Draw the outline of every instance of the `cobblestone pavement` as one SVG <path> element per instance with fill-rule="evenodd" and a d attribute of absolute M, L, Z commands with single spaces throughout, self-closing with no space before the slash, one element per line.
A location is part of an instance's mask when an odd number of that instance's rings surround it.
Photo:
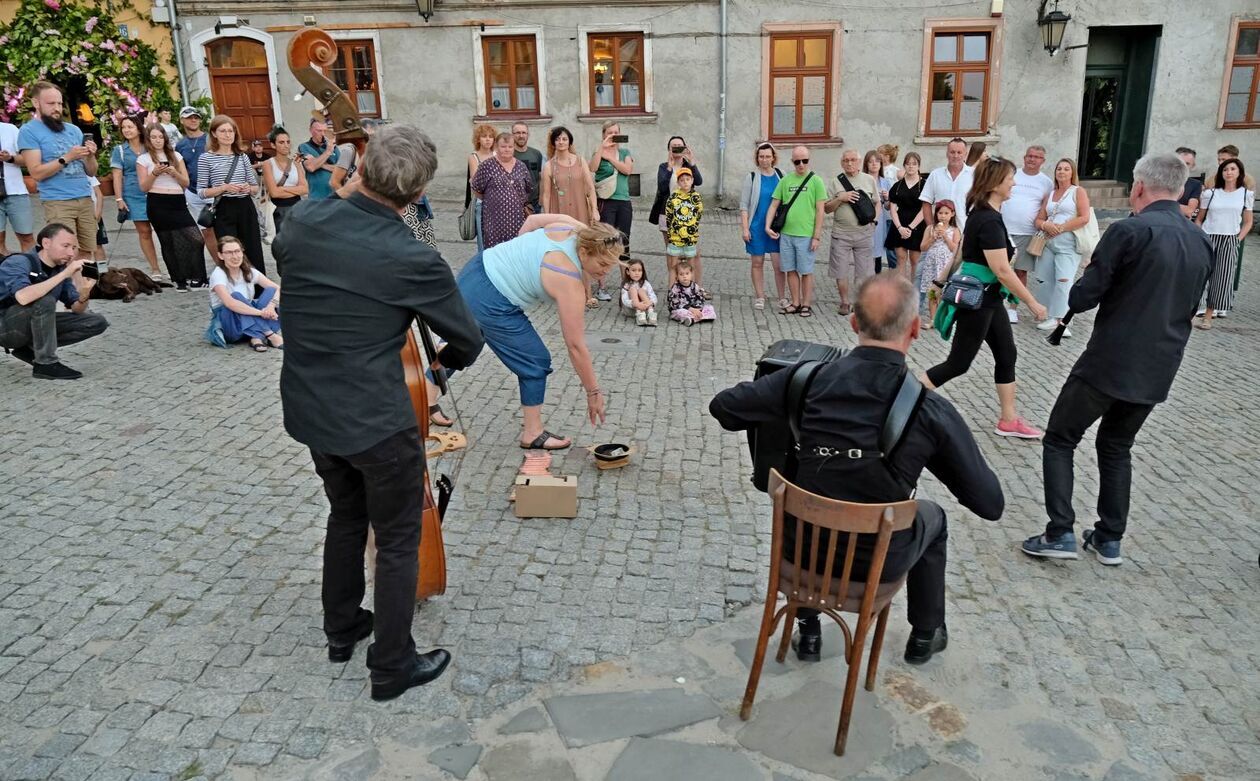
<path fill-rule="evenodd" d="M 506 497 L 519 460 L 514 379 L 489 353 L 456 382 L 457 399 L 470 440 L 445 532 L 450 578 L 449 593 L 420 607 L 414 628 L 422 646 L 449 646 L 456 662 L 440 682 L 383 705 L 369 701 L 361 652 L 343 668 L 325 662 L 319 600 L 320 554 L 326 505 L 306 452 L 283 433 L 276 387 L 281 354 L 212 349 L 200 340 L 207 313 L 204 292 L 95 304 L 112 322 L 107 334 L 62 356 L 88 376 L 74 383 L 37 383 L 15 359 L 1 359 L 0 568 L 0 779 L 315 778 L 670 778 L 678 768 L 732 768 L 722 778 L 803 779 L 860 774 L 867 778 L 1254 778 L 1260 763 L 1260 580 L 1254 480 L 1260 436 L 1255 428 L 1260 240 L 1252 238 L 1238 311 L 1209 333 L 1195 332 L 1171 400 L 1152 415 L 1135 448 L 1133 514 L 1123 568 L 1026 560 L 1016 544 L 1042 526 L 1039 446 L 991 436 L 996 407 L 987 355 L 945 391 L 967 417 L 1008 492 L 1008 513 L 997 523 L 982 522 L 957 507 L 931 479 L 920 490 L 944 504 L 952 520 L 949 601 L 952 648 L 922 670 L 903 667 L 904 614 L 894 616 L 877 693 L 861 693 L 850 758 L 827 757 L 840 663 L 766 672 L 757 719 L 801 720 L 811 740 L 793 742 L 737 720 L 748 640 L 755 632 L 769 543 L 767 500 L 750 487 L 744 441 L 720 431 L 704 410 L 712 393 L 750 375 L 764 346 L 785 336 L 852 346 L 828 279 L 813 320 L 753 310 L 734 216 L 712 211 L 705 228 L 706 283 L 716 294 L 716 325 L 636 330 L 607 305 L 588 317 L 601 382 L 612 389 L 609 423 L 596 432 L 583 422 L 582 392 L 569 369 L 554 316 L 535 320 L 558 358 L 546 422 L 578 442 L 631 441 L 640 449 L 631 468 L 598 474 L 578 448 L 557 460 L 557 471 L 580 476 L 580 515 L 574 520 L 515 520 Z M 1083 316 L 1074 339 L 1053 350 L 1028 323 L 1019 327 L 1022 412 L 1040 425 L 1091 327 Z M 1097 484 L 1092 447 L 1078 455 L 1077 505 L 1088 522 Z M 663 276 L 657 234 L 639 216 L 634 235 L 655 279 Z M 912 363 L 923 368 L 944 356 L 946 343 L 927 335 L 913 348 Z M 565 698 L 607 691 L 654 692 L 631 704 Z M 115 243 L 116 264 L 137 257 L 134 233 Z M 455 205 L 444 203 L 439 236 L 455 236 Z M 443 253 L 458 266 L 469 257 L 469 244 L 447 242 Z M 609 706 L 643 719 L 605 723 Z M 659 711 L 696 715 L 660 724 Z"/>

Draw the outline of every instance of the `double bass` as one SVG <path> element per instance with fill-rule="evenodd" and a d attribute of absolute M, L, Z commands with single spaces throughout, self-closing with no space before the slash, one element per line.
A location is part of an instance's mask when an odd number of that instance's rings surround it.
<path fill-rule="evenodd" d="M 428 329 L 420 322 L 409 329 L 400 356 L 407 386 L 420 433 L 426 448 L 426 464 L 423 482 L 423 506 L 418 554 L 419 566 L 416 594 L 418 600 L 445 593 L 446 586 L 446 565 L 441 525 L 454 485 L 449 477 L 441 474 L 435 482 L 428 472 L 428 460 L 441 453 L 461 449 L 467 441 L 459 434 L 431 434 L 425 369 L 436 365 L 437 351 Z M 319 69 L 332 66 L 338 56 L 332 37 L 319 28 L 307 28 L 295 35 L 288 47 L 288 64 L 296 79 L 323 107 L 330 117 L 337 143 L 352 143 L 360 156 L 367 145 L 367 136 L 359 121 L 357 112 L 346 94 Z M 442 392 L 447 391 L 444 370 L 436 367 L 431 373 Z"/>

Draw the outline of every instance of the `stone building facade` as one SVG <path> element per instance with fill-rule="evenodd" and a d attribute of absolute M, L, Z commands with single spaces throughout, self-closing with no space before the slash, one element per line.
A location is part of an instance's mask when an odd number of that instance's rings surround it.
<path fill-rule="evenodd" d="M 286 68 L 286 46 L 295 32 L 314 24 L 330 32 L 343 52 L 334 77 L 348 87 L 364 115 L 419 124 L 440 146 L 442 167 L 431 191 L 440 196 L 461 194 L 472 124 L 486 121 L 505 129 L 517 118 L 532 126 L 535 145 L 544 146 L 546 128 L 562 123 L 573 131 L 579 153 L 591 153 L 605 119 L 618 118 L 642 173 L 644 198 L 652 196 L 651 172 L 664 157 L 669 136 L 684 136 L 705 173 L 704 192 L 736 198 L 757 141 L 770 138 L 781 147 L 808 144 L 817 171 L 837 172 L 842 148 L 870 149 L 888 141 L 921 153 L 927 166 L 943 163 L 945 142 L 953 136 L 985 141 L 1000 154 L 1017 158 L 1028 143 L 1044 144 L 1050 158 L 1079 158 L 1084 175 L 1126 181 L 1136 158 L 1146 151 L 1187 145 L 1199 149 L 1201 170 L 1214 162 L 1214 149 L 1231 142 L 1260 162 L 1260 8 L 1251 0 L 1197 2 L 1060 0 L 1058 10 L 1071 16 L 1058 51 L 1051 55 L 1043 44 L 1039 15 L 1050 11 L 1034 0 L 891 0 L 887 2 L 806 0 L 609 0 L 596 4 L 557 0 L 289 0 L 179 0 L 189 91 L 214 95 L 221 110 L 284 123 L 300 138 L 314 106 Z"/>

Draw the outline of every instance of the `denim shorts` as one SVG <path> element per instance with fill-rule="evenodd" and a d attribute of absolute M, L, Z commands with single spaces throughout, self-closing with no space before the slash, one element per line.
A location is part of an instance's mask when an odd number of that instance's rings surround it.
<path fill-rule="evenodd" d="M 800 274 L 813 274 L 815 265 L 815 252 L 809 248 L 813 237 L 782 234 L 780 240 L 780 267 L 783 272 L 796 272 Z"/>
<path fill-rule="evenodd" d="M 21 194 L 0 195 L 0 232 L 4 231 L 10 226 L 14 233 L 26 235 L 34 233 L 34 224 L 29 195 Z"/>

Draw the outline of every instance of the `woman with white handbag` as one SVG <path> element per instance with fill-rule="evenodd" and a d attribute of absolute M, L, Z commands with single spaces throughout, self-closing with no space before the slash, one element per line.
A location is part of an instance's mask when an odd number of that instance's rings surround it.
<path fill-rule="evenodd" d="M 1037 326 L 1042 330 L 1051 330 L 1057 327 L 1068 310 L 1068 296 L 1083 256 L 1093 249 L 1092 244 L 1084 248 L 1078 234 L 1090 224 L 1092 213 L 1088 193 L 1079 184 L 1076 166 L 1072 160 L 1065 158 L 1056 163 L 1054 174 L 1055 189 L 1048 195 L 1033 224 L 1044 236 L 1044 247 L 1036 262 L 1033 275 L 1037 283 L 1033 291 L 1039 302 L 1048 309 L 1048 317 Z M 1063 337 L 1071 337 L 1070 331 L 1064 329 Z"/>

